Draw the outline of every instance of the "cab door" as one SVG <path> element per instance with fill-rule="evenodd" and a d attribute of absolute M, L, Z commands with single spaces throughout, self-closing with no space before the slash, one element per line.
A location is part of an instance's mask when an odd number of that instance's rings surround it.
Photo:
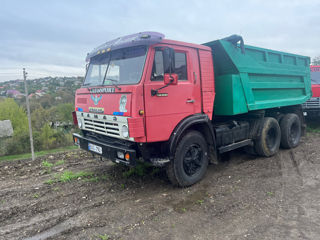
<path fill-rule="evenodd" d="M 163 47 L 167 47 L 160 44 L 159 46 L 151 48 L 151 63 L 146 76 L 144 91 L 146 126 L 147 141 L 150 142 L 165 141 L 169 139 L 172 132 L 179 122 L 185 118 L 196 113 L 201 113 L 201 107 L 200 78 L 197 50 L 195 49 L 182 46 L 166 46 L 174 49 L 175 53 L 175 67 L 174 71 L 178 76 L 178 85 L 170 85 L 158 91 L 156 95 L 152 96 L 151 92 L 165 86 L 163 78 L 165 72 L 164 69 Z"/>

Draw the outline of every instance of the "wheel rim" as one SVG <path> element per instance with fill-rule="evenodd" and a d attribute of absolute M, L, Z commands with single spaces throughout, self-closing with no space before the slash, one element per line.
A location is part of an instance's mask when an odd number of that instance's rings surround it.
<path fill-rule="evenodd" d="M 191 176 L 197 173 L 201 167 L 202 166 L 203 158 L 203 152 L 200 146 L 196 144 L 191 144 L 193 145 L 190 145 L 184 155 L 183 160 L 183 166 L 185 173 L 189 176 Z"/>
<path fill-rule="evenodd" d="M 267 135 L 266 142 L 269 149 L 273 149 L 276 145 L 277 136 L 277 132 L 275 128 L 270 128 L 268 132 L 267 131 Z"/>

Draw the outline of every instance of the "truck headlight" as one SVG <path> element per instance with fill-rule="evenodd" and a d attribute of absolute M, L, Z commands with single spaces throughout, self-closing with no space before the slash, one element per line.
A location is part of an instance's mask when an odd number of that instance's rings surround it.
<path fill-rule="evenodd" d="M 123 137 L 128 138 L 129 136 L 129 131 L 127 126 L 125 125 L 123 125 L 121 129 L 122 135 Z"/>
<path fill-rule="evenodd" d="M 81 130 L 82 126 L 82 122 L 80 118 L 78 121 L 78 126 Z"/>

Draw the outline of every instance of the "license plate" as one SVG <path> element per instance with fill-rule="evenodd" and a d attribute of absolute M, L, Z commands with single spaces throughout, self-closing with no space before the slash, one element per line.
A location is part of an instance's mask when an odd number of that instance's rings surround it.
<path fill-rule="evenodd" d="M 102 154 L 102 147 L 89 143 L 88 144 L 88 150 L 95 152 L 99 154 Z"/>

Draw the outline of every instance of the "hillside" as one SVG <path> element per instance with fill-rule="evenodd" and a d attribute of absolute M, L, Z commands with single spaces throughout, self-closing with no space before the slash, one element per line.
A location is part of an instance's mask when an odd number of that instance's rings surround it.
<path fill-rule="evenodd" d="M 83 77 L 47 77 L 43 78 L 33 79 L 27 81 L 29 97 L 32 98 L 32 97 L 39 98 L 47 94 L 48 94 L 55 98 L 57 97 L 57 100 L 61 100 L 64 96 L 63 97 L 63 92 L 74 95 L 75 90 L 80 87 L 80 86 L 83 81 Z M 10 80 L 12 81 L 0 82 L 0 96 L 7 97 L 12 97 L 16 99 L 22 99 L 25 92 L 23 80 Z"/>
<path fill-rule="evenodd" d="M 47 78 L 34 79 L 28 81 L 28 87 L 34 142 L 36 151 L 45 150 L 65 146 L 72 145 L 72 138 L 71 134 L 74 130 L 73 128 L 71 111 L 74 111 L 74 98 L 75 90 L 79 88 L 83 80 L 83 77 L 45 77 Z M 30 145 L 29 140 L 24 89 L 24 82 L 19 80 L 0 83 L 0 120 L 10 120 L 14 129 L 14 133 L 13 137 L 1 140 L 0 149 L 0 156 L 7 155 L 24 153 L 30 151 Z"/>

